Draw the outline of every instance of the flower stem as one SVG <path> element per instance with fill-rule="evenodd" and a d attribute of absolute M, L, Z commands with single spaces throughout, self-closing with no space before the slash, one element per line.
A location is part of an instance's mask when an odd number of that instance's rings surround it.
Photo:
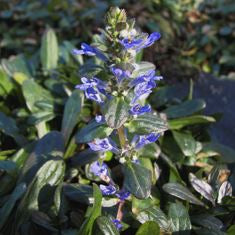
<path fill-rule="evenodd" d="M 118 206 L 118 210 L 116 218 L 117 219 L 120 221 L 122 220 L 123 216 L 122 208 L 123 208 L 125 201 L 120 201 Z"/>
<path fill-rule="evenodd" d="M 121 147 L 124 148 L 126 144 L 125 133 L 124 132 L 124 128 L 122 125 L 121 127 L 117 129 L 118 134 Z"/>

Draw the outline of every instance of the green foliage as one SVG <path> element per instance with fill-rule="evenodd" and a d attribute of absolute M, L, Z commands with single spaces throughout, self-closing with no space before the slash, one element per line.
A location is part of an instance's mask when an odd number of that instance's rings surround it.
<path fill-rule="evenodd" d="M 103 16 L 110 4 L 125 4 L 127 12 L 131 11 L 139 26 L 154 31 L 159 28 L 163 35 L 159 47 L 168 58 L 170 49 L 177 48 L 177 53 L 169 61 L 173 68 L 153 49 L 149 53 L 153 53 L 152 62 L 157 58 L 164 71 L 168 70 L 177 73 L 173 66 L 176 59 L 184 67 L 185 58 L 191 65 L 200 67 L 207 71 L 212 70 L 217 74 L 230 76 L 233 59 L 231 38 L 233 26 L 230 19 L 234 7 L 228 0 L 224 5 L 216 1 L 205 1 L 199 4 L 183 3 L 185 1 L 144 1 L 135 4 L 119 1 L 55 1 L 24 1 L 17 3 L 10 1 L 2 1 L 0 8 L 0 28 L 3 33 L 1 42 L 0 95 L 0 234 L 62 234 L 66 235 L 85 234 L 143 234 L 180 233 L 215 234 L 234 234 L 234 197 L 230 192 L 234 182 L 233 178 L 234 150 L 211 140 L 208 130 L 216 121 L 216 115 L 207 116 L 204 114 L 205 100 L 196 99 L 183 92 L 179 92 L 177 86 L 161 84 L 146 102 L 152 103 L 153 113 L 130 118 L 128 102 L 132 95 L 128 93 L 125 100 L 117 96 L 100 109 L 96 104 L 85 100 L 83 93 L 73 88 L 79 83 L 82 76 L 90 77 L 94 75 L 109 80 L 107 71 L 103 71 L 101 62 L 95 58 L 83 59 L 83 56 L 70 54 L 75 45 L 90 38 L 98 48 L 103 46 L 102 38 L 91 33 L 104 20 Z M 102 153 L 91 151 L 86 144 L 98 138 L 112 137 L 124 123 L 124 131 L 129 131 L 128 140 L 132 140 L 134 134 L 143 135 L 152 132 L 161 133 L 160 141 L 149 145 L 138 151 L 139 164 L 132 162 L 133 152 L 131 144 L 125 147 L 129 159 L 121 166 L 118 162 L 124 155 L 116 157 L 110 152 Z M 109 166 L 109 172 L 118 188 L 128 190 L 131 194 L 122 207 L 122 230 L 118 232 L 112 221 L 117 215 L 120 200 L 114 196 L 102 196 L 98 185 L 102 180 L 89 172 L 90 165 L 96 160 L 103 161 Z M 147 71 L 156 68 L 154 64 L 147 62 L 140 62 L 142 56 L 148 55 L 138 53 L 134 68 L 131 63 L 125 65 L 136 74 L 143 74 Z M 120 11 L 115 19 L 119 29 L 127 27 L 125 11 Z M 93 119 L 102 113 L 108 124 L 98 123 Z M 114 25 L 112 13 L 107 20 Z M 137 10 L 140 3 L 144 7 Z M 225 18 L 228 23 L 224 26 Z"/>

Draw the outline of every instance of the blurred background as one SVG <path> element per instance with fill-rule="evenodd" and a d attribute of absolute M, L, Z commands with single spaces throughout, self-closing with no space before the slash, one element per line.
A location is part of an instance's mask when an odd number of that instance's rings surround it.
<path fill-rule="evenodd" d="M 177 87 L 176 93 L 182 92 L 189 89 L 189 81 L 192 80 L 194 84 L 194 97 L 206 99 L 207 105 L 206 113 L 217 113 L 222 118 L 211 130 L 212 135 L 215 140 L 235 148 L 235 128 L 234 121 L 235 97 L 234 93 L 235 87 L 235 54 L 235 46 L 234 42 L 235 32 L 235 2 L 231 0 L 143 0 L 136 1 L 130 0 L 36 0 L 0 0 L 0 54 L 2 67 L 7 67 L 5 60 L 17 55 L 20 60 L 11 66 L 24 66 L 23 62 L 25 58 L 30 61 L 34 61 L 33 66 L 37 66 L 36 62 L 40 47 L 41 38 L 46 28 L 50 27 L 55 30 L 60 47 L 60 53 L 64 53 L 71 45 L 79 46 L 81 42 L 91 42 L 93 35 L 99 32 L 99 28 L 104 27 L 104 15 L 111 6 L 117 6 L 126 9 L 128 16 L 136 18 L 136 24 L 144 31 L 150 33 L 158 30 L 163 36 L 155 47 L 145 50 L 143 56 L 144 60 L 154 62 L 164 77 L 167 85 Z M 0 109 L 5 108 L 0 103 Z M 66 60 L 65 55 L 61 58 Z M 1 85 L 0 94 L 2 96 Z"/>

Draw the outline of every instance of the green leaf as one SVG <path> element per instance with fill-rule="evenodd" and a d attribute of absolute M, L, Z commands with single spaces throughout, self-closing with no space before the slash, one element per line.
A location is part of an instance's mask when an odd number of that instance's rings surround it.
<path fill-rule="evenodd" d="M 36 104 L 37 102 L 42 101 L 46 101 L 49 103 L 53 104 L 53 99 L 51 94 L 45 89 L 36 83 L 34 80 L 30 79 L 29 80 L 25 80 L 22 85 L 22 89 L 24 97 L 26 101 L 27 106 L 32 113 L 34 113 L 42 110 L 36 106 Z M 53 105 L 52 106 L 53 108 Z"/>
<path fill-rule="evenodd" d="M 211 123 L 216 122 L 216 119 L 214 117 L 208 116 L 199 115 L 196 115 L 188 117 L 173 119 L 175 120 L 170 120 L 168 121 L 170 129 L 173 130 L 178 130 L 186 126 L 198 124 L 207 124 Z"/>
<path fill-rule="evenodd" d="M 21 177 L 20 175 L 19 182 L 30 182 L 38 170 L 45 162 L 58 156 L 63 158 L 64 146 L 64 142 L 63 137 L 61 133 L 56 131 L 51 131 L 53 132 L 50 132 L 37 142 L 34 149 L 31 153 L 23 167 Z"/>
<path fill-rule="evenodd" d="M 157 108 L 162 106 L 166 104 L 167 103 L 169 103 L 176 99 L 180 99 L 187 95 L 187 93 L 186 89 L 182 89 L 182 87 L 177 85 L 178 86 L 174 86 L 173 85 L 169 86 L 166 86 L 158 88 L 156 92 L 150 97 L 150 100 L 153 106 Z"/>
<path fill-rule="evenodd" d="M 220 156 L 220 162 L 225 163 L 234 163 L 235 161 L 235 151 L 231 148 L 227 146 L 218 143 L 214 143 L 212 142 L 204 145 L 202 151 L 204 153 L 210 154 L 210 156 L 216 156 L 216 155 Z"/>
<path fill-rule="evenodd" d="M 184 232 L 188 234 L 191 234 L 190 230 L 192 228 L 189 216 L 187 211 L 183 204 L 179 203 L 172 203 L 169 208 L 168 215 L 170 219 L 172 230 L 174 232 Z"/>
<path fill-rule="evenodd" d="M 227 231 L 227 235 L 231 235 L 235 234 L 235 225 L 232 225 L 232 227 L 231 225 Z"/>
<path fill-rule="evenodd" d="M 29 78 L 31 77 L 31 73 L 29 69 L 29 67 L 25 58 L 24 55 L 18 55 L 14 57 L 13 57 L 8 60 L 4 59 L 1 62 L 2 66 L 4 70 L 9 76 L 13 77 L 16 73 L 20 73 L 25 75 L 28 79 Z"/>
<path fill-rule="evenodd" d="M 15 226 L 16 230 L 18 230 L 21 224 L 28 220 L 33 210 L 39 210 L 38 200 L 39 194 L 44 187 L 45 186 L 49 186 L 53 187 L 58 185 L 64 180 L 65 165 L 62 159 L 55 158 L 54 160 L 50 160 L 45 163 L 38 171 L 29 186 L 17 209 L 16 216 L 17 225 Z"/>
<path fill-rule="evenodd" d="M 195 99 L 193 100 L 189 100 L 182 103 L 178 105 L 171 106 L 163 111 L 163 112 L 167 114 L 167 117 L 170 119 L 182 117 L 188 116 L 193 114 L 205 108 L 206 106 L 206 104 L 204 100 L 199 99 Z"/>
<path fill-rule="evenodd" d="M 201 215 L 196 215 L 191 217 L 192 223 L 203 227 L 206 228 L 216 230 L 221 230 L 224 226 L 222 222 L 218 219 L 215 217 L 209 214 L 199 214 Z"/>
<path fill-rule="evenodd" d="M 9 94 L 12 90 L 14 86 L 13 87 L 13 83 L 7 75 L 1 68 L 0 71 L 0 91 L 1 91 L 2 89 L 3 90 L 2 94 L 1 92 L 0 93 L 0 95 L 5 95 Z"/>
<path fill-rule="evenodd" d="M 117 129 L 123 125 L 125 123 L 129 116 L 129 108 L 128 104 L 124 101 L 123 97 L 115 97 L 109 101 L 105 104 L 104 111 L 104 116 L 107 123 L 109 127 L 116 129 Z"/>
<path fill-rule="evenodd" d="M 0 210 L 0 219 L 1 217 L 0 224 L 0 231 L 7 220 L 15 205 L 17 201 L 18 200 L 20 199 L 26 190 L 26 184 L 24 183 L 22 183 L 17 186 L 16 187 L 10 196 L 8 196 L 8 200 L 5 202 L 3 206 Z"/>
<path fill-rule="evenodd" d="M 160 235 L 160 228 L 158 224 L 156 222 L 152 221 L 149 221 L 145 222 L 145 223 L 141 225 L 136 234 L 137 235 L 145 235 L 149 234 Z"/>
<path fill-rule="evenodd" d="M 168 183 L 163 185 L 163 190 L 168 193 L 174 196 L 187 201 L 194 204 L 204 206 L 203 202 L 202 202 L 198 199 L 184 186 L 178 183 Z"/>
<path fill-rule="evenodd" d="M 144 210 L 139 213 L 138 213 L 137 217 L 136 217 L 139 222 L 143 224 L 147 222 L 148 221 L 156 221 L 162 230 L 168 231 L 169 229 L 169 224 L 168 220 L 166 216 L 162 211 L 161 209 L 156 206 L 153 206 L 149 208 Z"/>
<path fill-rule="evenodd" d="M 70 200 L 82 203 L 89 205 L 92 197 L 92 193 L 93 191 L 91 186 L 90 185 L 74 184 L 65 184 L 63 188 L 65 194 Z"/>
<path fill-rule="evenodd" d="M 108 136 L 112 133 L 113 129 L 109 127 L 105 124 L 98 123 L 94 120 L 92 121 L 79 131 L 77 133 L 75 137 L 77 143 L 85 143 L 93 141 L 96 138 L 104 138 Z"/>
<path fill-rule="evenodd" d="M 172 133 L 174 137 L 174 138 L 179 146 L 181 150 L 185 156 L 195 156 L 197 149 L 197 143 L 194 138 L 193 138 L 191 134 L 184 133 L 180 132 L 173 131 Z"/>
<path fill-rule="evenodd" d="M 206 182 L 203 180 L 199 179 L 192 173 L 190 173 L 189 176 L 189 180 L 193 188 L 205 198 L 210 201 L 211 201 L 213 205 L 215 205 L 215 201 L 213 188 Z"/>
<path fill-rule="evenodd" d="M 150 113 L 148 114 L 141 115 L 135 118 L 134 118 L 127 124 L 126 125 L 131 133 L 145 134 L 154 133 L 160 133 L 165 131 L 168 129 L 168 125 L 166 121 L 156 115 Z"/>
<path fill-rule="evenodd" d="M 96 226 L 94 232 L 94 234 L 101 235 L 118 235 L 119 233 L 113 222 L 107 217 L 105 216 L 100 216 L 96 219 L 95 223 L 96 221 Z"/>
<path fill-rule="evenodd" d="M 15 162 L 6 160 L 7 161 L 0 161 L 0 169 L 1 171 L 5 171 L 8 174 L 14 177 L 16 174 L 17 170 L 17 166 Z"/>
<path fill-rule="evenodd" d="M 101 215 L 102 197 L 101 191 L 100 191 L 99 187 L 95 184 L 93 184 L 93 194 L 94 200 L 95 198 L 94 204 L 90 213 L 90 216 L 85 220 L 80 229 L 78 233 L 80 235 L 92 235 L 93 225 L 97 217 Z"/>
<path fill-rule="evenodd" d="M 19 133 L 19 130 L 14 119 L 10 117 L 9 117 L 2 112 L 0 112 L 0 131 L 4 132 L 3 133 L 12 137 L 15 139 L 16 143 L 22 146 L 23 145 L 27 142 L 26 138 Z"/>
<path fill-rule="evenodd" d="M 53 29 L 47 29 L 43 35 L 42 40 L 40 52 L 41 63 L 43 68 L 45 71 L 53 69 L 55 69 L 57 66 L 59 55 L 59 51 L 58 44 L 57 40 L 56 35 Z"/>
<path fill-rule="evenodd" d="M 70 163 L 72 167 L 83 166 L 87 164 L 91 163 L 99 159 L 99 158 L 101 154 L 99 151 L 96 152 L 90 149 L 85 149 L 84 151 L 77 153 L 74 154 L 70 159 Z"/>
<path fill-rule="evenodd" d="M 74 90 L 72 94 L 67 101 L 65 105 L 62 123 L 62 126 L 61 131 L 65 139 L 65 143 L 67 143 L 74 128 L 77 124 L 78 122 L 79 114 L 80 114 L 83 103 L 84 98 L 83 93 L 82 93 L 78 90 Z"/>
<path fill-rule="evenodd" d="M 151 171 L 144 167 L 138 164 L 133 163 L 129 162 L 131 163 L 126 163 L 123 168 L 124 172 L 124 183 L 123 187 L 132 194 L 136 197 L 142 199 L 149 197 L 151 192 L 151 180 L 152 176 L 151 175 Z"/>

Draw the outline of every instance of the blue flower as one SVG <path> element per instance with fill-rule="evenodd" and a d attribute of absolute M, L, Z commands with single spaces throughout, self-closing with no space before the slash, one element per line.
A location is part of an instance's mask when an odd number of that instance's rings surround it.
<path fill-rule="evenodd" d="M 130 49 L 136 50 L 137 52 L 144 48 L 151 46 L 156 40 L 160 39 L 161 36 L 159 32 L 155 32 L 146 37 L 144 34 L 140 36 L 135 37 L 131 35 L 130 37 L 122 39 L 120 42 L 127 50 Z"/>
<path fill-rule="evenodd" d="M 104 123 L 105 122 L 105 118 L 101 115 L 96 115 L 95 119 L 97 123 Z"/>
<path fill-rule="evenodd" d="M 88 143 L 89 147 L 94 151 L 111 151 L 115 153 L 119 153 L 120 151 L 116 146 L 114 142 L 110 139 L 109 138 L 106 138 L 102 139 L 96 139 L 92 142 Z"/>
<path fill-rule="evenodd" d="M 130 113 L 133 115 L 139 115 L 149 112 L 151 112 L 151 106 L 148 104 L 144 106 L 139 105 L 141 104 L 137 104 L 135 105 L 130 109 Z"/>
<path fill-rule="evenodd" d="M 112 220 L 112 221 L 117 229 L 120 230 L 121 230 L 123 226 L 122 225 L 120 221 L 121 220 L 115 219 Z"/>
<path fill-rule="evenodd" d="M 130 192 L 129 192 L 125 190 L 122 190 L 117 193 L 115 195 L 122 201 L 126 200 L 130 195 Z"/>
<path fill-rule="evenodd" d="M 84 54 L 90 56 L 96 56 L 102 60 L 105 61 L 107 60 L 107 58 L 101 51 L 96 48 L 89 45 L 85 43 L 82 43 L 81 46 L 81 50 L 75 49 L 73 49 L 72 53 L 76 55 L 79 55 Z"/>
<path fill-rule="evenodd" d="M 117 78 L 119 84 L 124 78 L 129 78 L 130 76 L 130 72 L 127 70 L 125 71 L 119 68 L 115 67 L 111 67 L 111 69 L 110 69 L 114 76 Z"/>
<path fill-rule="evenodd" d="M 150 133 L 150 134 L 138 136 L 138 140 L 136 144 L 135 145 L 135 149 L 139 149 L 146 145 L 157 141 L 157 140 L 160 136 L 160 134 L 152 133 Z M 136 137 L 133 138 L 136 139 Z"/>
<path fill-rule="evenodd" d="M 152 89 L 156 87 L 156 82 L 154 81 L 162 79 L 162 76 L 155 76 L 155 70 L 149 70 L 144 74 L 136 78 L 132 81 L 129 83 L 129 87 L 135 87 L 134 89 L 134 93 L 135 95 L 132 101 L 131 100 L 131 104 L 133 104 L 138 100 L 149 95 L 152 91 Z"/>
<path fill-rule="evenodd" d="M 93 162 L 90 166 L 90 172 L 97 176 L 102 176 L 100 175 L 107 176 L 108 174 L 108 167 L 105 163 L 101 163 L 97 161 Z"/>
<path fill-rule="evenodd" d="M 89 79 L 85 77 L 82 77 L 81 80 L 83 84 L 76 85 L 75 89 L 76 88 L 84 91 L 85 93 L 86 98 L 89 99 L 93 100 L 99 103 L 103 103 L 102 95 L 106 95 L 106 94 L 105 90 L 107 86 L 106 83 L 97 78 L 93 77 L 94 78 Z"/>
<path fill-rule="evenodd" d="M 102 193 L 102 194 L 106 196 L 115 194 L 116 190 L 116 188 L 112 185 L 111 184 L 107 186 L 105 185 L 100 184 L 102 185 L 99 186 Z"/>

